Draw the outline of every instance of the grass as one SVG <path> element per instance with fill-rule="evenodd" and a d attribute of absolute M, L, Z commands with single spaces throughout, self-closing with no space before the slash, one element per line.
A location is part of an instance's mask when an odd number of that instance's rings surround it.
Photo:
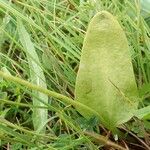
<path fill-rule="evenodd" d="M 14 150 L 27 149 L 50 149 L 54 150 L 87 149 L 110 149 L 110 147 L 124 149 L 150 149 L 150 121 L 149 101 L 150 91 L 150 22 L 149 24 L 150 14 L 145 12 L 138 1 L 120 0 L 117 1 L 113 0 L 82 1 L 74 0 L 23 0 L 19 1 L 15 0 L 0 0 L 0 7 L 0 65 L 2 72 L 0 72 L 0 91 L 0 145 L 1 149 L 10 149 Z M 122 26 L 127 36 L 130 48 L 135 75 L 140 95 L 139 111 L 135 117 L 127 123 L 121 126 L 120 129 L 124 137 L 118 139 L 112 134 L 98 121 L 96 117 L 87 120 L 78 113 L 73 106 L 77 105 L 85 109 L 89 109 L 73 100 L 74 96 L 75 81 L 80 59 L 82 45 L 88 24 L 93 15 L 100 10 L 106 10 L 115 15 Z"/>

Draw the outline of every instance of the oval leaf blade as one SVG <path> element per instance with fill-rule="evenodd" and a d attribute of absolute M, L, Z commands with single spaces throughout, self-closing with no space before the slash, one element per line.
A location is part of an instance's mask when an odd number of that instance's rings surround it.
<path fill-rule="evenodd" d="M 76 82 L 75 93 L 76 100 L 90 107 L 96 111 L 100 114 L 102 123 L 108 128 L 111 129 L 129 120 L 133 116 L 133 112 L 137 109 L 138 101 L 138 97 L 137 88 L 134 75 L 130 54 L 127 40 L 123 31 L 117 20 L 109 12 L 103 11 L 94 16 L 90 23 L 84 40 L 81 58 L 79 69 L 77 76 Z M 86 117 L 90 117 L 93 115 L 88 112 L 77 108 L 82 115 Z"/>

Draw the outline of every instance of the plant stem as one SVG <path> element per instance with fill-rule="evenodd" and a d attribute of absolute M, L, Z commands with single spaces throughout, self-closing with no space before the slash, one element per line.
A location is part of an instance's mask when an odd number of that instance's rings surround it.
<path fill-rule="evenodd" d="M 56 100 L 61 101 L 63 101 L 65 103 L 70 104 L 75 107 L 81 108 L 89 111 L 96 116 L 100 117 L 100 116 L 97 112 L 85 105 L 79 102 L 75 101 L 72 99 L 66 96 L 53 91 L 48 90 L 36 85 L 24 80 L 17 77 L 15 77 L 6 73 L 5 73 L 1 71 L 0 72 L 0 76 L 7 80 L 11 81 L 12 82 L 18 83 L 29 88 L 33 90 L 36 90 L 49 96 L 52 97 L 56 98 Z"/>

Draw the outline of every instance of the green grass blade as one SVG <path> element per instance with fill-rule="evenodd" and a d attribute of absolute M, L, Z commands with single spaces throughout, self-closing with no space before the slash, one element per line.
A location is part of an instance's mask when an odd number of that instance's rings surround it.
<path fill-rule="evenodd" d="M 142 108 L 138 110 L 135 112 L 135 116 L 139 118 L 140 119 L 150 119 L 150 106 L 148 106 L 143 108 Z"/>
<path fill-rule="evenodd" d="M 21 22 L 22 21 L 18 20 L 18 31 L 20 40 L 25 52 L 27 56 L 29 66 L 30 70 L 30 74 L 31 82 L 37 85 L 39 85 L 44 88 L 47 88 L 46 82 L 44 74 L 40 65 L 40 62 L 37 54 L 33 44 L 30 38 L 30 36 L 24 26 Z M 47 117 L 48 113 L 46 109 L 33 109 L 33 122 L 35 130 L 37 130 L 43 128 L 44 128 L 45 124 L 46 120 L 47 122 Z M 39 92 L 33 91 L 34 94 L 43 101 L 43 102 L 48 103 L 48 96 L 44 94 Z M 39 100 L 34 97 L 32 97 L 33 103 L 33 105 L 40 106 L 44 106 L 44 104 L 43 103 L 38 101 Z"/>

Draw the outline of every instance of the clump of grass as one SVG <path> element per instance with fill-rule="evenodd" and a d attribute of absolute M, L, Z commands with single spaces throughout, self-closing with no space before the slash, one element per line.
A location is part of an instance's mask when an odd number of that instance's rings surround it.
<path fill-rule="evenodd" d="M 80 2 L 75 0 L 54 0 L 50 1 L 46 0 L 42 1 L 34 0 L 14 1 L 0 0 L 0 31 L 1 35 L 0 40 L 0 64 L 1 70 L 6 73 L 0 81 L 0 88 L 1 92 L 0 97 L 0 144 L 3 149 L 62 149 L 103 149 L 103 147 L 113 147 L 121 145 L 121 150 L 123 147 L 137 149 L 135 148 L 148 149 L 149 135 L 150 126 L 149 119 L 149 113 L 150 69 L 149 58 L 150 42 L 150 26 L 148 20 L 150 18 L 148 14 L 141 14 L 140 2 L 137 2 L 108 0 Z M 52 95 L 41 95 L 42 91 L 38 91 L 39 85 L 41 90 L 49 89 L 66 97 L 73 103 L 74 94 L 75 80 L 79 64 L 83 40 L 85 35 L 88 23 L 95 13 L 103 10 L 107 10 L 116 16 L 127 36 L 132 56 L 132 61 L 141 99 L 139 108 L 144 108 L 135 114 L 140 120 L 135 117 L 123 126 L 120 127 L 123 133 L 127 136 L 124 140 L 118 139 L 117 145 L 111 141 L 115 141 L 112 135 L 109 136 L 109 131 L 103 127 L 96 117 L 89 120 L 84 119 L 71 104 L 61 101 L 61 97 L 57 97 Z M 34 84 L 35 89 L 19 82 L 11 82 L 12 79 L 16 79 L 21 78 L 27 81 Z M 11 75 L 17 76 L 8 80 Z M 36 117 L 32 114 L 37 110 Z M 109 139 L 106 139 L 106 134 Z"/>

